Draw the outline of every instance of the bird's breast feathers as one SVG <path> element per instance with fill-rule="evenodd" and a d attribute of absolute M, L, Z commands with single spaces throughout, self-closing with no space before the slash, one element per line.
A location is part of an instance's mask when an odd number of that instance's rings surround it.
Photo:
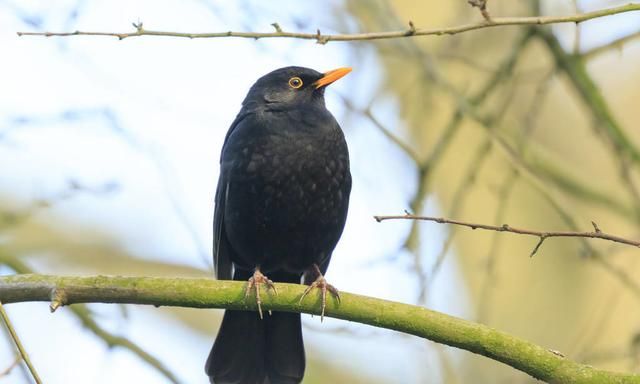
<path fill-rule="evenodd" d="M 302 122 L 286 114 L 278 114 L 266 120 L 259 115 L 244 120 L 234 131 L 225 145 L 222 160 L 222 167 L 230 172 L 231 178 L 238 177 L 259 178 L 264 182 L 285 182 L 290 178 L 316 178 L 321 180 L 336 177 L 339 183 L 349 167 L 348 152 L 345 140 L 341 130 L 331 115 L 323 116 L 324 121 Z"/>

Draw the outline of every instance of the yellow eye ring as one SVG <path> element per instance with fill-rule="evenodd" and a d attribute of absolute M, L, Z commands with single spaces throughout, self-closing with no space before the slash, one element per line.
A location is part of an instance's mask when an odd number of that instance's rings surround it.
<path fill-rule="evenodd" d="M 288 83 L 291 88 L 297 89 L 303 86 L 303 82 L 298 76 L 290 78 Z"/>

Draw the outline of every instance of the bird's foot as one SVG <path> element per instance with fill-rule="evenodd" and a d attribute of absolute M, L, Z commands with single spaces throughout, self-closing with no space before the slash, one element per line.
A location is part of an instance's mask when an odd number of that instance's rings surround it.
<path fill-rule="evenodd" d="M 271 288 L 276 295 L 277 293 L 276 288 L 272 280 L 268 279 L 265 275 L 264 276 L 258 268 L 256 268 L 252 277 L 248 281 L 247 287 L 245 291 L 245 299 L 247 298 L 252 290 L 255 290 L 256 303 L 257 305 L 260 318 L 263 319 L 263 314 L 261 306 L 262 303 L 260 294 L 261 290 L 260 285 L 266 285 L 267 291 Z"/>
<path fill-rule="evenodd" d="M 340 302 L 339 291 L 335 287 L 328 283 L 322 274 L 317 265 L 314 264 L 312 268 L 317 276 L 316 280 L 311 283 L 305 290 L 300 298 L 299 303 L 301 303 L 306 296 L 312 289 L 316 288 L 320 289 L 321 293 L 321 323 L 324 317 L 326 305 L 327 295 L 327 291 Z"/>

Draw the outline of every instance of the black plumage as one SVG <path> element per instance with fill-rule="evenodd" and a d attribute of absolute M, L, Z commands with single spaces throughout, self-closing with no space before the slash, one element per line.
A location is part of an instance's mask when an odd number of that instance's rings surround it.
<path fill-rule="evenodd" d="M 351 186 L 348 151 L 342 130 L 324 103 L 324 87 L 348 73 L 350 69 L 344 68 L 324 73 L 301 67 L 286 67 L 274 71 L 262 77 L 252 86 L 227 134 L 221 156 L 221 168 L 215 200 L 214 227 L 214 261 L 217 279 L 249 280 L 249 288 L 255 288 L 258 302 L 260 285 L 281 282 L 300 283 L 303 276 L 305 283 L 336 293 L 323 279 L 333 251 L 343 231 L 347 213 Z M 299 314 L 275 312 L 269 315 L 227 310 L 205 369 L 212 383 L 261 384 L 299 383 L 304 375 L 305 359 Z"/>

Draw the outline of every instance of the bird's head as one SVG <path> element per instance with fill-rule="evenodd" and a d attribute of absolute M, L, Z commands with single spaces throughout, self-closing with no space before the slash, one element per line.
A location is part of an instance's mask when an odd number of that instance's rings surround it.
<path fill-rule="evenodd" d="M 256 104 L 260 105 L 265 104 L 281 109 L 285 109 L 311 103 L 319 103 L 324 106 L 324 91 L 325 87 L 349 73 L 352 68 L 346 67 L 337 69 L 323 73 L 308 68 L 291 66 L 278 69 L 271 72 L 258 79 L 249 91 L 242 105 L 252 104 Z"/>

